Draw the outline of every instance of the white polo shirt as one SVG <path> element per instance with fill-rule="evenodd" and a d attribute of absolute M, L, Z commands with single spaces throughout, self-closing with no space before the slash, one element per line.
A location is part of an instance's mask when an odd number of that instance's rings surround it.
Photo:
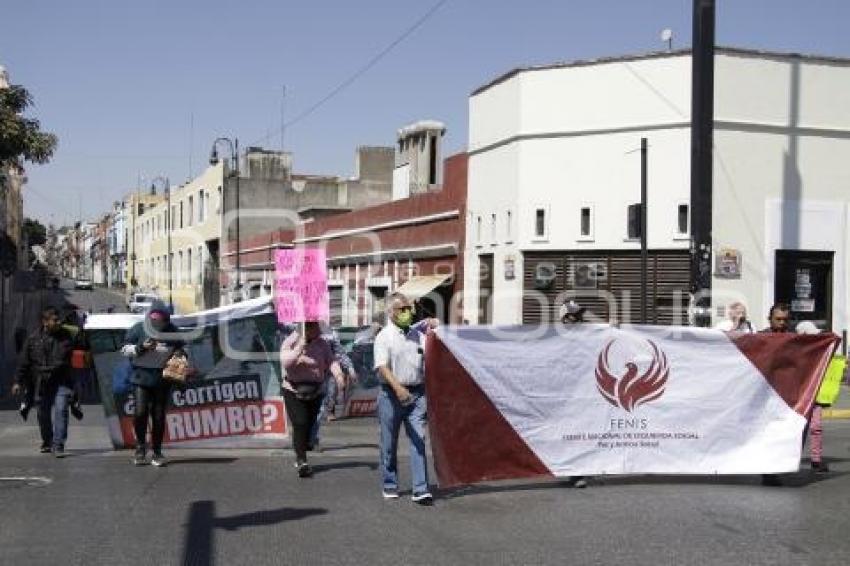
<path fill-rule="evenodd" d="M 390 321 L 378 334 L 374 343 L 374 366 L 376 370 L 382 366 L 388 367 L 401 385 L 406 386 L 421 385 L 424 381 L 424 355 L 425 333 L 419 328 L 421 324 L 413 325 L 407 333 Z"/>

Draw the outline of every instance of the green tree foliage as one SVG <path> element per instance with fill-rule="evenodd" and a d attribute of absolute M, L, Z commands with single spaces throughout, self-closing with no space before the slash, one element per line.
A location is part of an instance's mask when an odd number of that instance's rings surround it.
<path fill-rule="evenodd" d="M 58 140 L 55 134 L 41 131 L 39 120 L 28 118 L 23 116 L 24 111 L 32 105 L 32 97 L 26 89 L 19 85 L 11 85 L 5 88 L 0 88 L 0 166 L 15 164 L 19 165 L 24 161 L 41 164 L 48 162 L 52 156 L 57 146 Z"/>
<path fill-rule="evenodd" d="M 47 238 L 47 231 L 45 226 L 35 219 L 25 218 L 23 225 L 23 232 L 27 241 L 30 246 L 37 245 L 45 245 Z"/>

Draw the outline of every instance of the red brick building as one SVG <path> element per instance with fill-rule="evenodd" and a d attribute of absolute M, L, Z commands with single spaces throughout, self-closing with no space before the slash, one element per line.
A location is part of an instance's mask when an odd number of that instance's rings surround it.
<path fill-rule="evenodd" d="M 308 221 L 293 243 L 297 245 L 326 247 L 328 261 L 329 283 L 331 295 L 331 321 L 334 326 L 355 326 L 367 324 L 385 311 L 385 299 L 391 292 L 400 291 L 419 301 L 422 310 L 447 322 L 459 322 L 460 310 L 455 303 L 460 298 L 463 282 L 463 252 L 466 208 L 467 154 L 461 153 L 446 159 L 443 165 L 443 183 L 395 201 L 350 212 Z"/>

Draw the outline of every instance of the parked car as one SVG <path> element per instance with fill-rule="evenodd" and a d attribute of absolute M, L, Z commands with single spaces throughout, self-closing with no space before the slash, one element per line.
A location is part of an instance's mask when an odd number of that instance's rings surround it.
<path fill-rule="evenodd" d="M 74 283 L 74 288 L 77 290 L 93 290 L 93 283 L 91 279 L 80 278 L 82 279 L 76 279 Z"/>
<path fill-rule="evenodd" d="M 149 309 L 154 301 L 158 299 L 156 295 L 148 293 L 135 293 L 130 296 L 127 304 L 128 310 L 132 313 L 142 313 Z"/>

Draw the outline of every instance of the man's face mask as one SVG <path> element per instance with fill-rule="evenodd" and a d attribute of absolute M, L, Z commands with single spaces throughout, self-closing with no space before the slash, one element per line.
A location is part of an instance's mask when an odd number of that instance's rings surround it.
<path fill-rule="evenodd" d="M 411 325 L 413 317 L 412 308 L 408 306 L 406 307 L 402 307 L 400 311 L 396 313 L 395 321 L 398 326 L 402 328 L 407 328 Z"/>

